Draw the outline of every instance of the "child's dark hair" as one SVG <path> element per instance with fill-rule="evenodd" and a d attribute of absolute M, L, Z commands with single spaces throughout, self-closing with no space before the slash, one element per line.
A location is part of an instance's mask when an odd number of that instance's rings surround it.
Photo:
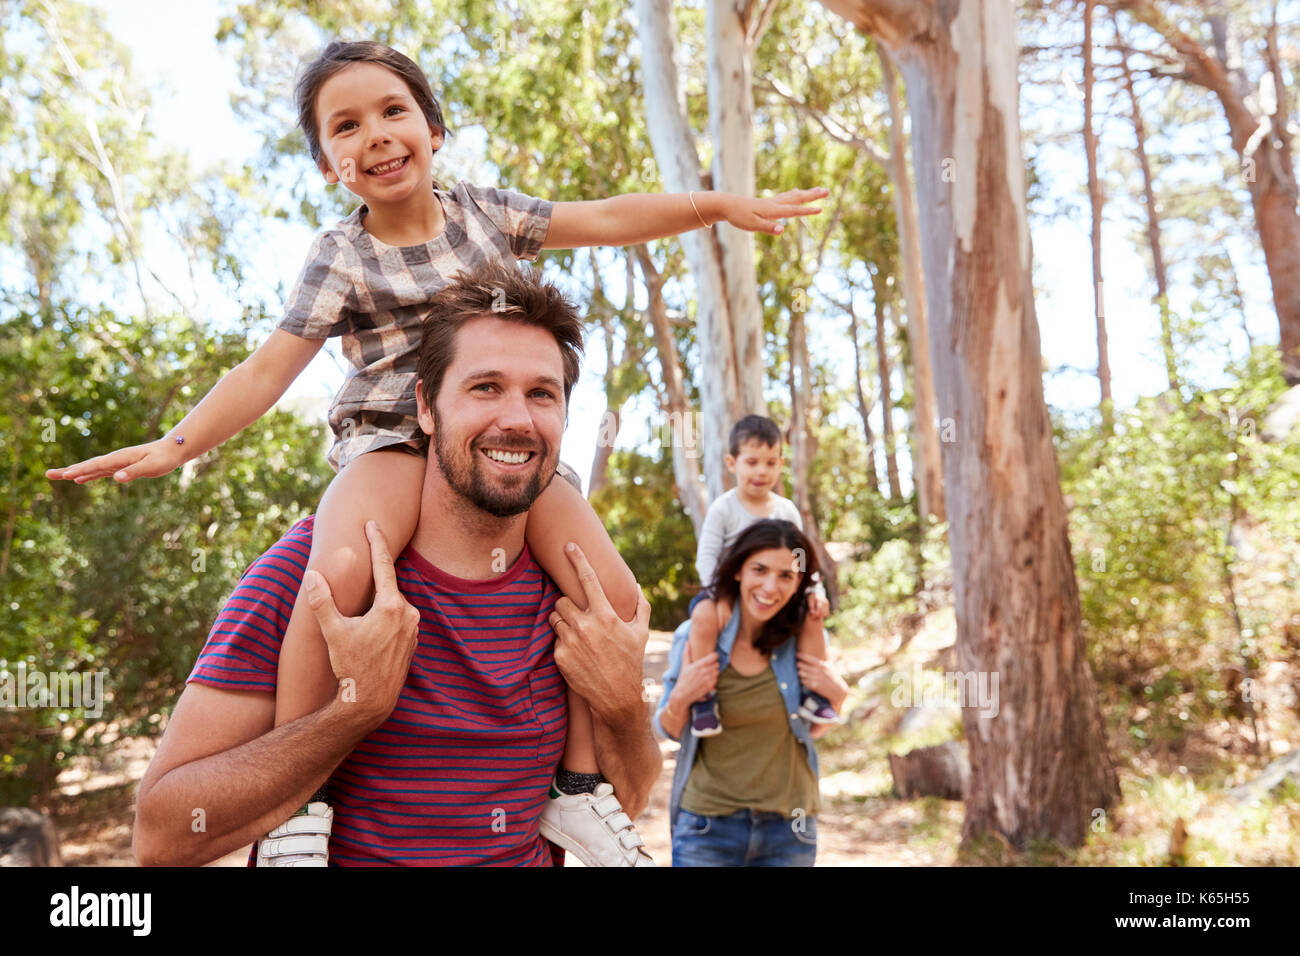
<path fill-rule="evenodd" d="M 404 81 L 420 108 L 431 130 L 439 130 L 445 135 L 449 132 L 444 123 L 442 111 L 423 72 L 417 64 L 405 55 L 385 45 L 372 41 L 345 42 L 336 40 L 330 43 L 319 56 L 304 68 L 296 84 L 295 95 L 299 125 L 303 132 L 312 161 L 319 167 L 322 155 L 316 101 L 321 88 L 330 78 L 354 62 L 369 62 L 388 68 Z"/>
<path fill-rule="evenodd" d="M 785 606 L 767 622 L 754 642 L 755 649 L 768 654 L 797 632 L 805 620 L 808 602 L 806 589 L 819 568 L 816 556 L 809 539 L 792 522 L 776 519 L 762 519 L 746 527 L 720 558 L 711 587 L 711 593 L 715 600 L 726 597 L 738 611 L 740 585 L 736 578 L 747 560 L 756 552 L 774 548 L 788 549 L 794 553 L 796 569 L 800 574 L 796 590 Z"/>
<path fill-rule="evenodd" d="M 738 420 L 730 432 L 729 451 L 732 456 L 738 456 L 742 445 L 748 441 L 755 440 L 766 446 L 773 446 L 780 450 L 782 443 L 782 434 L 776 423 L 771 418 L 751 414 Z"/>

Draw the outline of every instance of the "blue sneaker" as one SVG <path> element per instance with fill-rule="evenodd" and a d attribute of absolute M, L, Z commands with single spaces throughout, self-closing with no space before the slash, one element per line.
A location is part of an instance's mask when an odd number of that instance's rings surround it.
<path fill-rule="evenodd" d="M 691 733 L 696 737 L 709 737 L 719 734 L 723 730 L 717 705 L 716 695 L 711 695 L 707 698 L 693 704 L 691 710 Z"/>
<path fill-rule="evenodd" d="M 834 724 L 840 722 L 840 717 L 825 697 L 815 692 L 807 691 L 799 709 L 799 715 L 810 722 L 818 724 Z"/>

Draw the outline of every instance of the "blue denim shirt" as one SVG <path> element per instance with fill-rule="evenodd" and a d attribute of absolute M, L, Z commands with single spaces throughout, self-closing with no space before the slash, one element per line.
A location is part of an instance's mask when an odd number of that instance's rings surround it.
<path fill-rule="evenodd" d="M 797 673 L 796 638 L 792 636 L 772 652 L 770 662 L 789 715 L 791 730 L 805 749 L 814 775 L 818 776 L 818 760 L 808 721 L 797 715 L 803 691 Z M 667 669 L 663 677 L 664 689 L 653 718 L 653 727 L 659 735 L 668 739 L 676 739 L 664 730 L 660 720 L 682 668 L 690 627 L 689 619 L 674 632 Z M 670 801 L 670 826 L 675 825 L 682 795 L 698 752 L 699 738 L 689 733 L 689 714 L 676 761 Z M 730 653 L 738 632 L 741 614 L 736 611 L 718 637 L 719 673 L 727 667 Z"/>

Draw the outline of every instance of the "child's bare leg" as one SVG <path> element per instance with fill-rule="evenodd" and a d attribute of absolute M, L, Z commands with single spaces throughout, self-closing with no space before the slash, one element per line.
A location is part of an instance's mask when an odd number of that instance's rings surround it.
<path fill-rule="evenodd" d="M 807 614 L 797 637 L 797 651 L 824 661 L 828 658 L 828 649 L 824 631 L 824 623 L 822 619 L 814 619 L 813 615 Z"/>
<path fill-rule="evenodd" d="M 688 645 L 692 660 L 699 660 L 716 650 L 717 640 L 719 634 L 717 602 L 710 598 L 705 598 L 697 602 L 691 614 L 691 623 L 688 640 Z"/>
<path fill-rule="evenodd" d="M 590 563 L 613 610 L 625 621 L 634 620 L 640 592 L 635 578 L 618 553 L 602 523 L 580 492 L 558 475 L 529 510 L 526 527 L 526 541 L 534 557 L 565 595 L 582 609 L 587 607 L 586 597 L 577 574 L 563 550 L 569 541 L 577 543 Z M 560 768 L 576 773 L 598 774 L 593 723 L 589 707 L 581 697 L 569 692 L 569 728 Z"/>
<path fill-rule="evenodd" d="M 654 866 L 628 815 L 600 809 L 608 798 L 595 796 L 603 779 L 596 754 L 594 722 L 588 703 L 570 689 L 568 694 L 569 718 L 565 748 L 555 779 L 555 787 L 542 810 L 539 825 L 542 836 L 572 852 L 587 866 Z M 612 543 L 601 522 L 579 491 L 562 478 L 554 479 L 529 512 L 525 532 L 530 552 L 568 598 L 584 610 L 588 608 L 585 591 L 563 548 L 571 540 L 580 547 L 595 572 L 610 606 L 624 621 L 634 621 L 641 594 L 636 581 Z"/>
<path fill-rule="evenodd" d="M 314 523 L 308 569 L 322 573 L 328 582 L 335 603 L 342 615 L 355 616 L 363 612 L 373 597 L 373 578 L 370 565 L 370 546 L 364 530 L 367 521 L 376 520 L 395 558 L 412 538 L 418 519 L 426 459 L 400 451 L 385 448 L 356 458 L 334 478 L 322 499 Z M 314 712 L 334 697 L 339 685 L 330 665 L 327 648 L 313 611 L 300 589 L 285 637 L 278 665 L 275 721 L 277 726 Z"/>
<path fill-rule="evenodd" d="M 587 607 L 585 594 L 578 576 L 563 549 L 570 540 L 580 547 L 597 576 L 607 599 L 617 615 L 625 621 L 634 621 L 641 592 L 636 580 L 612 542 L 601 520 L 578 489 L 557 475 L 527 513 L 526 540 L 531 553 L 564 594 L 584 611 Z"/>

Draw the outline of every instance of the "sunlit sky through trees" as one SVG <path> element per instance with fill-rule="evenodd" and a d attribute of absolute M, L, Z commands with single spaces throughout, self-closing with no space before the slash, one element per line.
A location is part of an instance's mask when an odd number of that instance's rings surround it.
<path fill-rule="evenodd" d="M 1048 221 L 1032 217 L 1038 316 L 1044 355 L 1053 372 L 1044 378 L 1048 403 L 1074 415 L 1095 410 L 1098 395 L 1085 166 L 1078 130 L 1082 114 L 1081 94 L 1070 78 L 1056 84 L 1022 86 L 1021 114 L 1025 125 L 1045 137 L 1037 150 L 1038 173 L 1054 204 L 1066 203 L 1072 211 Z M 236 83 L 236 67 L 219 50 L 214 37 L 222 4 L 217 0 L 191 0 L 183 5 L 152 0 L 96 0 L 108 13 L 111 32 L 132 48 L 137 79 L 152 91 L 154 134 L 188 152 L 197 167 L 238 165 L 255 156 L 259 142 L 233 115 L 228 98 Z M 1110 178 L 1103 241 L 1106 310 L 1114 394 L 1120 407 L 1164 388 L 1164 368 L 1157 343 L 1159 328 L 1145 248 L 1133 246 L 1140 209 L 1115 176 Z M 249 238 L 264 245 L 249 254 L 249 288 L 278 311 L 277 285 L 286 293 L 301 266 L 312 235 L 308 226 L 269 222 Z M 601 383 L 604 348 L 594 335 L 588 345 L 584 373 L 573 398 L 562 455 L 586 480 L 604 405 Z M 1258 244 L 1239 240 L 1229 245 L 1246 297 L 1248 325 L 1256 341 L 1277 342 L 1277 322 Z M 319 399 L 321 412 L 344 377 L 339 351 L 330 345 L 289 390 L 288 399 Z M 852 380 L 852 354 L 842 346 L 847 322 L 835 317 L 808 323 L 813 357 L 832 364 L 845 384 Z M 1098 118 L 1103 178 L 1107 171 L 1107 153 L 1131 148 L 1133 137 L 1123 105 Z M 459 129 L 445 152 L 448 169 L 484 169 L 482 129 Z M 651 440 L 650 418 L 657 415 L 647 394 L 626 407 L 620 446 L 635 446 Z M 213 322 L 236 322 L 241 308 L 210 281 L 199 290 Z M 1208 138 L 1228 152 L 1226 125 L 1220 117 L 1177 134 L 1203 148 Z M 147 253 L 162 275 L 174 267 L 173 282 L 192 282 L 178 257 L 159 241 Z M 1185 271 L 1171 272 L 1173 310 L 1186 311 L 1195 295 Z M 1245 337 L 1237 322 L 1225 322 L 1235 355 L 1245 352 Z M 1060 72 L 1077 82 L 1081 69 L 1079 57 L 1062 55 Z M 607 281 L 610 294 L 622 297 L 622 268 L 615 268 Z M 870 316 L 869 283 L 856 291 L 860 315 Z M 1209 355 L 1201 378 L 1210 380 L 1223 359 Z M 1054 44 L 1077 43 L 1078 24 L 1070 37 L 1052 37 Z M 1152 136 L 1161 134 L 1152 115 L 1146 119 Z M 506 183 L 508 187 L 528 191 L 527 183 Z M 1175 263 L 1180 257 L 1175 247 L 1165 253 Z M 850 416 L 844 427 L 858 427 Z M 1107 109 L 1104 94 L 1097 110 Z M 899 465 L 908 470 L 906 454 Z"/>

